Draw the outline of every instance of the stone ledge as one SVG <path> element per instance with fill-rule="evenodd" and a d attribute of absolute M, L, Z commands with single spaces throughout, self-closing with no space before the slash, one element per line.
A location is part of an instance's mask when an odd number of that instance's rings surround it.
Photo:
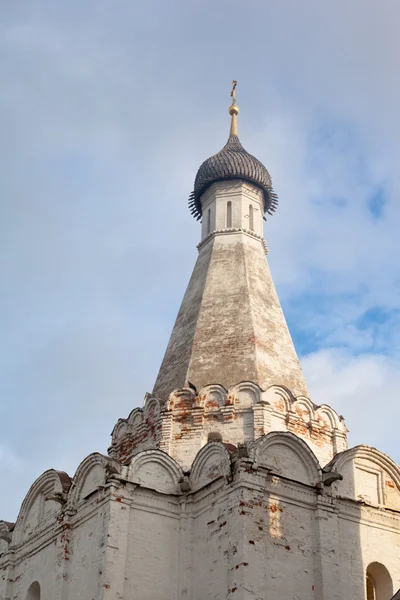
<path fill-rule="evenodd" d="M 266 255 L 268 254 L 268 250 L 266 242 L 264 238 L 253 231 L 248 229 L 242 228 L 223 228 L 215 230 L 209 234 L 197 245 L 197 249 L 199 250 L 217 235 L 229 235 L 239 233 L 243 233 L 261 242 L 264 249 Z"/>

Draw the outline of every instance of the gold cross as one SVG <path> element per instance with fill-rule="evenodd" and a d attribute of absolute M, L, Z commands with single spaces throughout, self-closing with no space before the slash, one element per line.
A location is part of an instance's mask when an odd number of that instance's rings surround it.
<path fill-rule="evenodd" d="M 232 86 L 231 96 L 233 100 L 233 104 L 237 103 L 236 102 L 236 91 L 237 81 L 233 79 Z"/>

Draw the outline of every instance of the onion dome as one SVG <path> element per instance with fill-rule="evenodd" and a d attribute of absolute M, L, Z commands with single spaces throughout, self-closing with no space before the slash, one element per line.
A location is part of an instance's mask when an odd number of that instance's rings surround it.
<path fill-rule="evenodd" d="M 236 116 L 239 112 L 236 102 L 235 95 L 236 81 L 234 81 L 231 95 L 233 99 L 229 112 L 232 118 L 229 138 L 222 150 L 202 163 L 196 175 L 193 192 L 189 195 L 189 206 L 193 215 L 198 221 L 202 216 L 202 208 L 200 198 L 207 188 L 217 181 L 239 179 L 246 181 L 260 188 L 263 192 L 264 204 L 264 213 L 273 214 L 277 208 L 278 198 L 272 187 L 271 177 L 263 164 L 244 149 L 238 137 Z"/>

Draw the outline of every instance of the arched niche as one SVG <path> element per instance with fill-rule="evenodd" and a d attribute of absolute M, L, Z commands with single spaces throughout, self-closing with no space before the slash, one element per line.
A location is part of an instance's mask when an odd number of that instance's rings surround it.
<path fill-rule="evenodd" d="M 372 562 L 368 567 L 366 573 L 366 600 L 390 600 L 393 595 L 393 583 L 389 572 L 385 566 L 378 562 Z"/>
<path fill-rule="evenodd" d="M 70 504 L 74 506 L 78 505 L 85 500 L 100 488 L 105 486 L 107 474 L 113 472 L 118 472 L 121 466 L 115 461 L 99 453 L 92 453 L 84 459 L 78 467 L 73 479 L 73 483 L 70 494 Z"/>
<path fill-rule="evenodd" d="M 181 388 L 173 391 L 170 395 L 168 399 L 167 405 L 168 409 L 175 412 L 184 411 L 190 410 L 195 407 L 195 403 L 196 393 L 193 389 L 189 388 Z"/>
<path fill-rule="evenodd" d="M 269 403 L 274 411 L 284 414 L 289 412 L 294 399 L 291 393 L 284 386 L 273 385 L 268 388 L 263 394 L 263 401 Z"/>
<path fill-rule="evenodd" d="M 314 486 L 317 482 L 321 480 L 321 473 L 320 466 L 317 459 L 314 454 L 305 442 L 295 435 L 289 432 L 272 432 L 253 443 L 250 452 L 250 457 L 253 458 L 255 465 L 268 468 L 271 472 L 291 480 Z"/>
<path fill-rule="evenodd" d="M 13 543 L 20 543 L 32 533 L 35 529 L 51 519 L 55 519 L 66 500 L 69 489 L 71 485 L 71 478 L 65 473 L 51 469 L 46 471 L 33 483 L 26 496 L 21 506 L 13 535 Z"/>
<path fill-rule="evenodd" d="M 136 408 L 132 410 L 127 419 L 119 419 L 112 432 L 112 444 L 108 451 L 110 456 L 118 459 L 121 463 L 126 464 L 134 453 L 155 446 L 161 434 L 161 409 L 159 401 L 150 395 L 146 395 L 143 408 Z"/>
<path fill-rule="evenodd" d="M 192 466 L 190 477 L 191 486 L 194 491 L 201 488 L 215 480 L 221 477 L 227 477 L 230 473 L 230 459 L 229 454 L 224 445 L 219 441 L 210 441 L 197 453 Z"/>
<path fill-rule="evenodd" d="M 183 478 L 183 473 L 181 467 L 167 454 L 159 450 L 148 450 L 140 453 L 133 457 L 128 468 L 128 480 L 147 488 L 166 494 L 178 494 L 181 492 L 179 483 Z"/>
<path fill-rule="evenodd" d="M 396 510 L 400 510 L 400 470 L 397 464 L 385 454 L 371 447 L 360 445 L 338 454 L 329 464 L 343 476 L 343 482 L 332 484 L 332 492 L 344 497 L 374 505 L 383 505 Z"/>
<path fill-rule="evenodd" d="M 325 427 L 330 430 L 336 429 L 344 433 L 347 433 L 347 430 L 344 424 L 343 418 L 340 418 L 338 414 L 329 406 L 323 404 L 318 407 L 315 412 L 315 419 L 319 422 L 322 427 Z"/>
<path fill-rule="evenodd" d="M 229 395 L 235 398 L 234 403 L 237 408 L 244 408 L 251 407 L 258 403 L 261 398 L 262 390 L 257 384 L 250 381 L 244 381 L 237 384 L 229 389 Z"/>
<path fill-rule="evenodd" d="M 39 583 L 35 580 L 30 586 L 27 592 L 26 599 L 27 600 L 40 600 L 41 598 L 41 591 Z"/>
<path fill-rule="evenodd" d="M 304 397 L 298 397 L 293 403 L 291 408 L 292 412 L 294 412 L 298 418 L 306 423 L 310 423 L 310 422 L 314 417 L 314 406 L 312 402 L 308 398 Z"/>
<path fill-rule="evenodd" d="M 112 435 L 112 444 L 117 444 L 126 434 L 128 430 L 129 425 L 127 420 L 125 419 L 119 419 L 114 428 L 111 435 Z"/>
<path fill-rule="evenodd" d="M 146 398 L 143 411 L 144 411 L 144 418 L 147 422 L 151 421 L 154 424 L 159 418 L 161 413 L 161 409 L 159 401 L 155 398 L 150 396 Z"/>
<path fill-rule="evenodd" d="M 200 404 L 206 411 L 210 411 L 217 410 L 225 405 L 227 396 L 227 390 L 222 386 L 218 384 L 212 384 L 206 386 L 200 390 L 199 394 Z"/>

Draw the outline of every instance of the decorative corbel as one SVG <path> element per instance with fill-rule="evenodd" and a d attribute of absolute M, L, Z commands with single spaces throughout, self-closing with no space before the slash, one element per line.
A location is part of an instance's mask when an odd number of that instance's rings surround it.
<path fill-rule="evenodd" d="M 323 481 L 324 486 L 328 487 L 332 485 L 335 481 L 339 481 L 343 480 L 343 476 L 335 470 L 325 469 L 326 468 L 322 469 L 322 483 Z"/>
<path fill-rule="evenodd" d="M 44 499 L 46 501 L 54 501 L 62 505 L 62 506 L 66 504 L 68 496 L 66 493 L 62 492 L 50 492 L 52 493 L 47 494 Z"/>

